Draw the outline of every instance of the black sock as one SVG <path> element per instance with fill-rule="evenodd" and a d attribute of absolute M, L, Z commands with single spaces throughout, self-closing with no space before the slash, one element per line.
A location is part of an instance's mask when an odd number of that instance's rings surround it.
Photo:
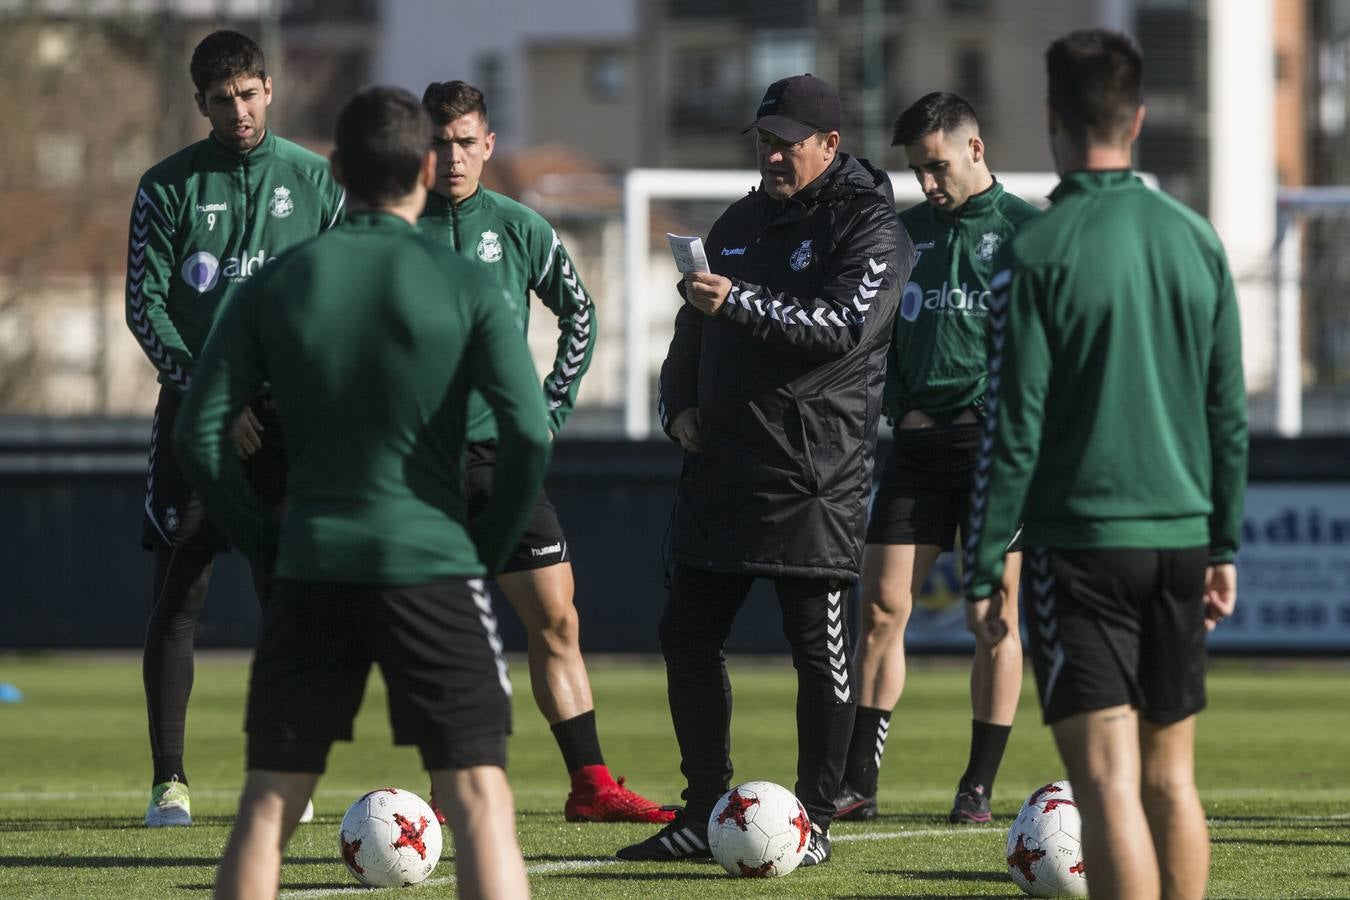
<path fill-rule="evenodd" d="M 169 781 L 176 776 L 179 783 L 186 786 L 188 782 L 185 774 L 181 755 L 175 756 L 157 756 L 153 758 L 154 775 L 152 780 L 155 785 Z"/>
<path fill-rule="evenodd" d="M 587 766 L 604 764 L 598 738 L 595 720 L 594 709 L 552 725 L 551 729 L 560 748 L 569 774 Z"/>
<path fill-rule="evenodd" d="M 972 737 L 968 766 L 960 781 L 959 790 L 967 791 L 979 786 L 983 787 L 986 798 L 992 796 L 992 787 L 1003 756 L 1011 729 L 1011 725 L 1005 726 L 972 720 Z"/>
<path fill-rule="evenodd" d="M 844 779 L 844 784 L 863 796 L 874 796 L 877 792 L 880 762 L 890 725 L 891 711 L 859 705 L 856 712 Z"/>

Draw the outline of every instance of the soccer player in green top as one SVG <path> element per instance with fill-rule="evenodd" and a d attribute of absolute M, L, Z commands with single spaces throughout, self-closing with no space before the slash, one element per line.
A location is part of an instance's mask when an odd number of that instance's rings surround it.
<path fill-rule="evenodd" d="M 941 553 L 954 549 L 956 532 L 965 523 L 987 387 L 986 352 L 989 288 L 996 252 L 1038 209 L 1004 190 L 989 169 L 975 110 L 956 94 L 937 92 L 923 96 L 896 119 L 892 144 L 902 147 L 927 199 L 900 214 L 915 248 L 915 264 L 901 299 L 888 360 L 885 411 L 895 428 L 895 444 L 884 468 L 870 518 L 863 561 L 863 633 L 859 643 L 860 692 L 845 774 L 836 805 L 843 820 L 875 818 L 879 767 L 890 728 L 891 713 L 902 694 L 906 671 L 904 634 L 916 597 Z M 973 718 L 969 759 L 949 815 L 951 823 L 987 823 L 990 819 L 990 797 L 1014 717 L 1022 681 L 1022 659 L 1015 602 L 1003 607 L 1010 638 L 995 646 L 978 639 L 970 682 Z M 1003 584 L 1015 598 L 1021 556 L 1013 528 L 1005 537 L 1009 558 Z"/>
<path fill-rule="evenodd" d="M 528 327 L 532 291 L 558 319 L 559 335 L 553 365 L 543 384 L 550 433 L 556 435 L 571 412 L 579 383 L 592 357 L 598 328 L 594 308 L 571 258 L 552 227 L 537 212 L 483 186 L 479 180 L 496 144 L 482 92 L 460 80 L 429 84 L 422 100 L 436 128 L 437 178 L 418 225 L 427 234 L 501 284 L 500 302 L 511 312 L 523 333 Z M 558 742 L 572 784 L 563 811 L 569 821 L 668 822 L 673 814 L 613 779 L 601 753 L 590 686 L 580 649 L 578 615 L 573 601 L 574 583 L 567 541 L 552 503 L 542 491 L 522 540 L 495 579 L 524 624 L 527 633 L 529 669 L 534 698 Z M 493 472 L 501 469 L 496 463 L 497 428 L 491 411 L 479 396 L 470 399 L 467 487 L 470 513 L 487 506 L 493 494 Z"/>
<path fill-rule="evenodd" d="M 152 606 L 146 632 L 143 667 L 153 771 L 151 795 L 144 822 L 149 826 L 191 826 L 190 801 L 183 759 L 186 715 L 193 678 L 193 635 L 206 595 L 214 556 L 230 547 L 203 511 L 200 499 L 180 471 L 169 437 L 207 337 L 227 300 L 287 247 L 332 227 L 342 214 L 343 194 L 323 158 L 274 134 L 266 122 L 273 89 L 260 48 L 249 38 L 233 31 L 216 31 L 196 46 L 189 66 L 199 110 L 210 122 L 212 133 L 153 166 L 140 180 L 131 216 L 126 291 L 126 322 L 158 372 L 160 387 L 152 429 L 141 543 L 154 554 Z M 273 504 L 280 501 L 286 475 L 281 435 L 265 395 L 247 405 L 232 429 L 237 453 L 246 458 L 253 487 Z M 254 570 L 260 598 L 264 590 L 261 574 Z"/>
<path fill-rule="evenodd" d="M 1147 188 L 1131 170 L 1131 147 L 1143 123 L 1141 56 L 1128 36 L 1092 29 L 1060 38 L 1046 51 L 1050 145 L 1062 181 L 1052 194 L 1053 208 L 1019 230 L 991 286 L 990 397 L 964 553 L 968 625 L 988 642 L 1007 638 L 1000 607 L 1012 602 L 1000 585 L 1005 535 L 1022 520 L 1026 547 L 1024 606 L 1041 705 L 1072 782 L 1082 821 L 1084 863 L 1092 897 L 1201 898 L 1205 892 L 1209 859 L 1208 833 L 1194 778 L 1195 715 L 1205 706 L 1205 634 L 1233 610 L 1236 597 L 1235 553 L 1239 540 L 1247 461 L 1247 419 L 1237 299 L 1222 245 L 1209 223 L 1171 198 Z"/>
<path fill-rule="evenodd" d="M 458 889 L 463 896 L 524 897 L 528 891 L 504 766 L 510 719 L 510 685 L 483 576 L 498 569 L 516 544 L 543 481 L 549 447 L 546 414 L 524 339 L 493 280 L 417 232 L 415 223 L 435 174 L 430 122 L 415 97 L 398 88 L 371 88 L 350 100 L 338 117 L 332 170 L 349 191 L 351 212 L 345 224 L 284 254 L 230 301 L 209 341 L 174 431 L 174 444 L 214 518 L 257 565 L 274 575 L 251 672 L 247 719 L 247 776 L 235 825 L 217 877 L 216 897 L 275 897 L 283 850 L 336 739 L 348 739 L 372 662 L 378 662 L 389 689 L 390 716 L 396 743 L 417 745 L 454 833 Z M 248 487 L 228 436 L 229 424 L 267 381 L 287 437 L 289 471 L 285 511 L 279 522 Z M 462 486 L 470 391 L 478 392 L 495 414 L 504 479 L 488 509 L 471 517 Z"/>

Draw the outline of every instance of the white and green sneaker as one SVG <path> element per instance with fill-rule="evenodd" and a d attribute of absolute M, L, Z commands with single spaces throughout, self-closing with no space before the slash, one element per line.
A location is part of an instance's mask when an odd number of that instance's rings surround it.
<path fill-rule="evenodd" d="M 145 818 L 145 826 L 150 827 L 184 827 L 192 825 L 189 789 L 174 776 L 170 781 L 157 784 L 152 789 L 150 799 Z"/>

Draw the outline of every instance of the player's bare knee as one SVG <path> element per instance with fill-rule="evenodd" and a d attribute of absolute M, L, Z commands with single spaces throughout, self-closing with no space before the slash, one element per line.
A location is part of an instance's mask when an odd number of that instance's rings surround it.
<path fill-rule="evenodd" d="M 863 606 L 863 616 L 864 632 L 870 643 L 874 640 L 883 643 L 903 635 L 912 611 L 912 598 L 908 591 L 892 589 L 883 589 L 871 592 Z"/>

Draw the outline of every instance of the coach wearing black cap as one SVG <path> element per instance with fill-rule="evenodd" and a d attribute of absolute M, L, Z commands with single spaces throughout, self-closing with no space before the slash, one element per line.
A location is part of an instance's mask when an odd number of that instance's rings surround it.
<path fill-rule="evenodd" d="M 808 73 L 771 84 L 748 131 L 754 131 L 761 184 L 719 217 L 705 243 L 713 273 L 686 275 L 678 287 L 684 299 L 661 375 L 659 409 L 664 429 L 686 450 L 671 538 L 671 586 L 660 629 L 672 716 L 687 781 L 684 812 L 657 834 L 617 853 L 627 860 L 668 860 L 707 856 L 707 817 L 732 780 L 729 734 L 731 695 L 722 649 L 733 620 L 756 577 L 773 579 L 798 676 L 798 765 L 795 791 L 811 818 L 799 824 L 808 849 L 801 865 L 821 863 L 831 855 L 828 834 L 856 703 L 844 601 L 859 572 L 889 337 L 901 290 L 911 267 L 913 248 L 896 215 L 888 177 L 870 164 L 840 151 L 841 103 L 833 87 Z"/>

